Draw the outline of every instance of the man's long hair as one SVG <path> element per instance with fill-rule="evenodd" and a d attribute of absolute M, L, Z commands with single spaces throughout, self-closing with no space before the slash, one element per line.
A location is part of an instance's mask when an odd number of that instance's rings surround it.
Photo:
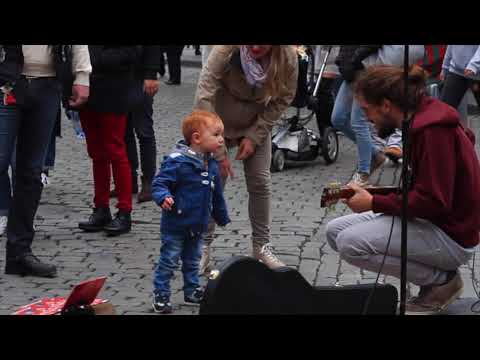
<path fill-rule="evenodd" d="M 402 109 L 409 111 L 416 111 L 422 99 L 426 93 L 426 84 L 427 74 L 422 68 L 416 65 L 410 66 L 408 74 L 408 93 L 405 97 L 405 78 L 404 70 L 400 67 L 388 65 L 373 65 L 366 70 L 359 76 L 354 85 L 354 89 L 355 95 L 360 96 L 368 103 L 374 105 L 381 105 L 385 99 L 390 100 L 393 104 Z"/>

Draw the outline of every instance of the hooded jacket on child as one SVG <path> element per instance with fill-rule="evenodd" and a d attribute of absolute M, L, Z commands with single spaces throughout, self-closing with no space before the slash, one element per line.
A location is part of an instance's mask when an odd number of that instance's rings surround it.
<path fill-rule="evenodd" d="M 167 197 L 171 197 L 175 200 L 171 211 L 162 210 L 161 232 L 180 232 L 185 230 L 200 234 L 206 232 L 211 216 L 219 226 L 224 226 L 230 222 L 226 205 L 223 194 L 218 164 L 211 154 L 201 154 L 197 153 L 187 146 L 182 140 L 177 145 L 175 151 L 165 157 L 159 172 L 153 180 L 152 193 L 154 201 L 160 206 Z"/>

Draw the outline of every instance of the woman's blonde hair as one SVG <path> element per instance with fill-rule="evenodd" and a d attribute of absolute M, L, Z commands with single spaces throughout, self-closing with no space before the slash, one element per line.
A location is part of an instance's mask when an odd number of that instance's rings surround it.
<path fill-rule="evenodd" d="M 288 60 L 287 53 L 291 45 L 272 45 L 270 53 L 270 59 L 268 67 L 266 80 L 263 86 L 265 90 L 265 96 L 262 100 L 262 102 L 266 102 L 270 98 L 277 98 L 281 97 L 288 92 L 288 77 L 292 75 L 290 73 L 290 68 L 288 65 Z M 239 49 L 240 45 L 235 45 L 232 49 L 232 55 L 234 51 Z"/>

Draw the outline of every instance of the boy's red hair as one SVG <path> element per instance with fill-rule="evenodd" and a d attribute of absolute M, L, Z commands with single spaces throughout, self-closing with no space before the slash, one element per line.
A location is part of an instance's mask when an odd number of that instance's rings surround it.
<path fill-rule="evenodd" d="M 186 117 L 185 118 L 182 123 L 182 132 L 185 139 L 189 144 L 194 132 L 198 132 L 207 127 L 217 122 L 223 123 L 218 115 L 214 113 L 208 111 L 202 110 L 194 110 L 191 114 Z"/>

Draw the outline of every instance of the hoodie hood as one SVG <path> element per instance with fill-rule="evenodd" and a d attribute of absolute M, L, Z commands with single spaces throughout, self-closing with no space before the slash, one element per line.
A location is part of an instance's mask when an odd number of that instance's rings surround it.
<path fill-rule="evenodd" d="M 411 127 L 411 133 L 414 134 L 427 127 L 433 126 L 456 127 L 460 125 L 460 118 L 458 113 L 454 108 L 439 100 L 428 96 L 425 96 L 421 102 L 419 109 L 414 115 Z"/>
<path fill-rule="evenodd" d="M 173 152 L 170 155 L 171 158 L 179 159 L 181 161 L 189 160 L 198 166 L 203 167 L 205 162 L 205 161 L 209 161 L 212 156 L 209 154 L 200 153 L 195 151 L 189 147 L 185 140 L 181 139 L 183 140 L 178 141 Z M 184 155 L 182 156 L 179 155 Z"/>

